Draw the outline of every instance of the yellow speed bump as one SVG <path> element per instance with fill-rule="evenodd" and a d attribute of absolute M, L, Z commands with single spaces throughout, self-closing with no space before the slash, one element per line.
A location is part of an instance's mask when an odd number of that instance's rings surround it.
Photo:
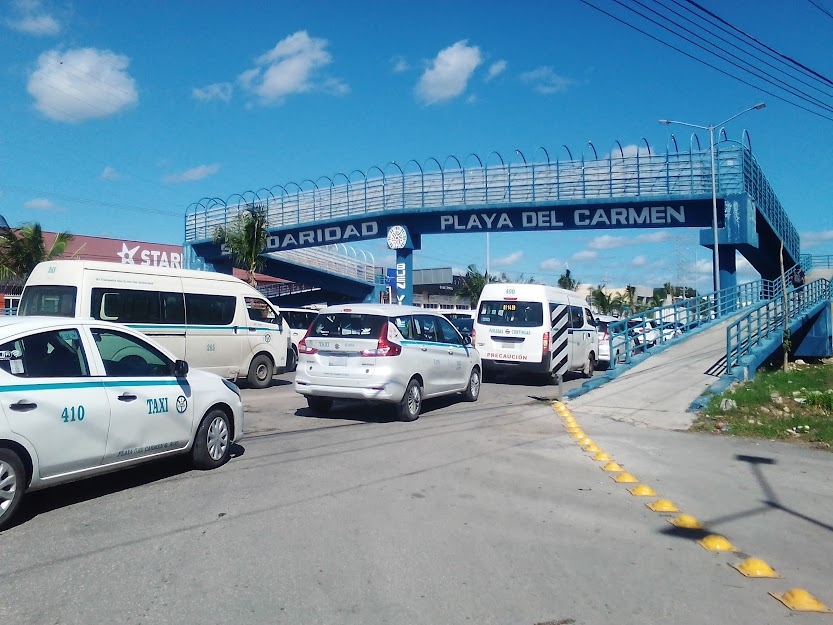
<path fill-rule="evenodd" d="M 586 437 L 585 433 L 580 429 L 578 429 L 570 433 L 571 437 L 576 440 L 578 440 L 582 439 Z"/>
<path fill-rule="evenodd" d="M 590 443 L 589 443 L 583 448 L 585 452 L 596 453 L 596 452 L 600 452 L 601 450 L 596 444 L 591 441 Z"/>
<path fill-rule="evenodd" d="M 603 471 L 610 472 L 621 472 L 625 470 L 621 467 L 618 463 L 614 462 L 610 462 L 601 467 Z"/>
<path fill-rule="evenodd" d="M 578 431 L 582 431 L 580 426 L 577 424 L 574 424 L 570 425 L 565 425 L 565 429 L 570 433 Z"/>
<path fill-rule="evenodd" d="M 777 574 L 764 560 L 756 558 L 748 558 L 737 564 L 729 564 L 735 569 L 743 575 L 752 578 L 781 578 L 782 576 Z"/>
<path fill-rule="evenodd" d="M 561 410 L 566 408 L 566 404 L 560 401 L 556 401 L 551 405 L 557 410 Z"/>
<path fill-rule="evenodd" d="M 646 497 L 651 496 L 656 496 L 656 493 L 653 488 L 644 484 L 640 484 L 630 489 L 628 489 L 631 494 L 635 496 L 642 496 Z"/>
<path fill-rule="evenodd" d="M 592 440 L 586 435 L 578 439 L 576 439 L 576 442 L 581 446 L 588 445 L 592 443 Z"/>
<path fill-rule="evenodd" d="M 796 611 L 804 611 L 829 613 L 833 611 L 803 588 L 793 588 L 780 595 L 770 592 L 771 596 L 780 601 L 791 610 Z"/>
<path fill-rule="evenodd" d="M 729 540 L 722 536 L 718 535 L 708 535 L 696 542 L 706 549 L 712 551 L 730 551 L 734 552 L 738 550 Z"/>
<path fill-rule="evenodd" d="M 644 504 L 650 509 L 656 512 L 660 512 L 671 513 L 680 512 L 680 510 L 674 503 L 667 499 L 659 499 L 653 502 Z"/>
<path fill-rule="evenodd" d="M 668 522 L 677 527 L 685 529 L 703 529 L 703 526 L 693 515 L 683 514 L 679 516 L 668 520 Z"/>
<path fill-rule="evenodd" d="M 611 478 L 616 482 L 619 483 L 635 483 L 639 481 L 635 476 L 627 472 L 621 472 Z"/>
<path fill-rule="evenodd" d="M 610 455 L 602 451 L 600 451 L 593 456 L 593 460 L 603 462 L 610 462 L 612 458 Z"/>

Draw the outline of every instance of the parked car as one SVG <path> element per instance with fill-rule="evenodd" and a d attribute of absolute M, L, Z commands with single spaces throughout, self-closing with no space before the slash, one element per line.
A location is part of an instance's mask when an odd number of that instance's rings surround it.
<path fill-rule="evenodd" d="M 229 459 L 232 443 L 242 437 L 244 413 L 239 391 L 233 383 L 206 371 L 193 369 L 146 336 L 121 325 L 88 318 L 0 316 L 0 527 L 8 523 L 16 512 L 24 493 L 177 454 L 188 454 L 197 468 L 210 469 L 221 465 Z"/>
<path fill-rule="evenodd" d="M 298 355 L 298 343 L 305 335 L 307 330 L 317 314 L 316 309 L 304 308 L 291 308 L 279 307 L 278 311 L 284 318 L 287 322 L 290 329 L 291 344 L 290 348 L 291 354 L 288 354 L 286 367 L 286 371 L 293 372 L 297 369 Z"/>
<path fill-rule="evenodd" d="M 615 324 L 620 321 L 619 318 L 607 315 L 597 315 L 595 317 L 598 339 L 599 350 L 598 357 L 598 364 L 599 368 L 608 368 L 612 361 L 618 362 L 625 357 L 626 341 L 623 335 L 614 336 L 613 341 L 613 353 L 611 356 L 611 334 L 615 334 Z"/>
<path fill-rule="evenodd" d="M 447 394 L 462 393 L 467 401 L 477 401 L 480 392 L 482 367 L 479 353 L 441 313 L 416 307 L 379 304 L 335 305 L 321 310 L 299 345 L 299 362 L 295 379 L 295 390 L 306 397 L 310 410 L 326 414 L 335 399 L 363 399 L 392 404 L 399 420 L 412 421 L 419 417 L 423 399 Z"/>
<path fill-rule="evenodd" d="M 650 320 L 646 320 L 642 318 L 628 318 L 628 327 L 632 330 L 634 334 L 640 338 L 640 343 L 650 346 L 656 345 L 660 340 L 660 332 L 656 327 L 656 322 Z"/>

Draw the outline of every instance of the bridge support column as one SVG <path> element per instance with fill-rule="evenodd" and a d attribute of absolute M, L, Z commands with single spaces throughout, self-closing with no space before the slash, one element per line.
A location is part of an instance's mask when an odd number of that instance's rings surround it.
<path fill-rule="evenodd" d="M 408 306 L 413 305 L 413 249 L 398 249 L 396 252 L 396 297 L 397 303 Z"/>
<path fill-rule="evenodd" d="M 727 289 L 731 289 L 729 295 L 725 295 L 721 298 L 719 307 L 721 316 L 732 313 L 737 309 L 737 298 L 735 294 L 737 285 L 736 247 L 727 245 L 725 246 L 721 245 L 719 249 L 719 270 L 721 289 L 725 294 Z"/>

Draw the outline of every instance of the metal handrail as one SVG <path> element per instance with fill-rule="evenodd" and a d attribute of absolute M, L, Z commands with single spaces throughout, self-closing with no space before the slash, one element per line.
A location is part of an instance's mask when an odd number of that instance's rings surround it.
<path fill-rule="evenodd" d="M 768 301 L 763 302 L 727 327 L 726 349 L 727 359 L 726 373 L 731 374 L 734 368 L 741 365 L 741 359 L 750 354 L 765 340 L 769 339 L 778 333 L 783 333 L 790 320 L 796 319 L 805 311 L 831 298 L 830 282 L 825 279 L 818 279 L 796 289 L 789 290 L 785 304 L 784 297 L 780 295 Z"/>

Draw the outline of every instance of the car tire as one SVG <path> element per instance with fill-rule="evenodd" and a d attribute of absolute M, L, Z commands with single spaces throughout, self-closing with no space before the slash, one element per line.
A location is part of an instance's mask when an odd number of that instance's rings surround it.
<path fill-rule="evenodd" d="M 481 373 L 478 367 L 474 367 L 470 374 L 468 385 L 464 393 L 466 401 L 472 402 L 476 402 L 478 399 L 481 387 Z"/>
<path fill-rule="evenodd" d="M 263 354 L 258 354 L 252 361 L 250 365 L 247 377 L 247 383 L 251 388 L 260 389 L 266 388 L 270 386 L 273 378 L 273 364 L 270 358 Z"/>
<path fill-rule="evenodd" d="M 306 396 L 307 403 L 310 410 L 314 412 L 323 414 L 329 412 L 333 404 L 333 400 L 331 398 L 315 396 Z"/>
<path fill-rule="evenodd" d="M 581 372 L 588 378 L 592 378 L 594 372 L 596 368 L 596 361 L 592 352 L 588 356 L 587 360 Z"/>
<path fill-rule="evenodd" d="M 297 368 L 298 362 L 298 354 L 293 344 L 287 351 L 287 359 L 285 368 L 286 372 L 295 372 Z"/>
<path fill-rule="evenodd" d="M 24 466 L 18 455 L 9 449 L 0 448 L 0 530 L 14 517 L 24 495 L 26 487 L 26 475 Z"/>
<path fill-rule="evenodd" d="M 416 378 L 412 378 L 408 384 L 401 400 L 396 405 L 396 416 L 401 421 L 408 422 L 412 422 L 419 418 L 422 405 L 422 388 L 419 382 Z"/>
<path fill-rule="evenodd" d="M 230 419 L 224 411 L 217 407 L 208 411 L 199 426 L 192 449 L 192 462 L 195 467 L 204 470 L 208 470 L 216 468 L 227 462 L 231 454 L 232 438 Z"/>

